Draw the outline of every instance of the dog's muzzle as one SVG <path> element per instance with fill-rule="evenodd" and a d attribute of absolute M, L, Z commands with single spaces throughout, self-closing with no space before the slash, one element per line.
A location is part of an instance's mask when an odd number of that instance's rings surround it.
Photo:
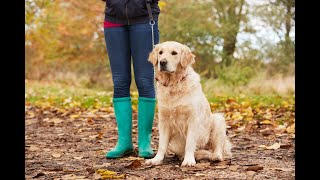
<path fill-rule="evenodd" d="M 160 63 L 160 71 L 167 71 L 167 60 L 165 59 L 161 59 L 163 60 L 160 60 L 159 65 Z"/>

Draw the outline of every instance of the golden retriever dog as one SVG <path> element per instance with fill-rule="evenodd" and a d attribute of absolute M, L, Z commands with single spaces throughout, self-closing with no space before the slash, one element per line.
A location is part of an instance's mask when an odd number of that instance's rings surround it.
<path fill-rule="evenodd" d="M 158 117 L 159 139 L 158 150 L 155 157 L 146 161 L 146 164 L 158 165 L 161 164 L 167 151 L 171 151 L 183 159 L 181 166 L 194 166 L 197 160 L 205 159 L 222 161 L 226 158 L 232 157 L 231 150 L 231 145 L 226 134 L 226 124 L 223 114 L 211 112 L 210 106 L 202 90 L 200 82 L 200 77 L 193 69 L 191 65 L 195 62 L 195 56 L 187 46 L 177 42 L 172 41 L 168 41 L 157 45 L 149 55 L 149 60 L 153 65 L 156 71 L 157 90 L 158 108 Z"/>

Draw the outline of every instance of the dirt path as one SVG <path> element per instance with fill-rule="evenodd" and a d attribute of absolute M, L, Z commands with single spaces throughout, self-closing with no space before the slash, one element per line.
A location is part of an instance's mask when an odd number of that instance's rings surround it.
<path fill-rule="evenodd" d="M 233 158 L 220 163 L 204 161 L 198 162 L 196 167 L 185 168 L 180 167 L 181 161 L 174 156 L 167 157 L 162 165 L 158 166 L 148 166 L 143 164 L 144 160 L 135 155 L 119 159 L 111 160 L 105 158 L 105 153 L 115 145 L 117 140 L 117 133 L 115 120 L 113 112 L 103 111 L 105 112 L 97 111 L 85 112 L 79 115 L 77 111 L 65 111 L 55 110 L 54 108 L 42 109 L 31 106 L 26 106 L 25 153 L 26 179 L 100 179 L 95 170 L 100 169 L 105 169 L 116 172 L 120 175 L 125 175 L 127 179 L 295 179 L 295 142 L 294 135 L 286 134 L 276 134 L 271 130 L 260 131 L 263 127 L 249 131 L 240 131 L 228 129 L 228 134 L 233 144 Z M 133 118 L 133 140 L 135 148 L 137 148 L 137 116 L 135 112 Z M 156 150 L 158 141 L 157 118 L 154 123 L 152 147 Z"/>

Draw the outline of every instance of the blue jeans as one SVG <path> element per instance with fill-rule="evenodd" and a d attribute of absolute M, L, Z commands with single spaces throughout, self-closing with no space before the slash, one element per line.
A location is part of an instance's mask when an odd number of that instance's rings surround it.
<path fill-rule="evenodd" d="M 144 23 L 142 24 L 126 25 L 118 27 L 104 28 L 104 32 L 107 50 L 109 58 L 111 69 L 114 88 L 114 98 L 126 97 L 130 97 L 131 73 L 131 57 L 132 57 L 135 81 L 138 89 L 139 97 L 155 98 L 154 81 L 154 77 L 153 66 L 148 60 L 149 53 L 152 51 L 152 44 L 151 27 L 149 23 Z M 158 23 L 156 22 L 154 26 L 154 41 L 156 45 L 159 41 L 159 36 Z"/>

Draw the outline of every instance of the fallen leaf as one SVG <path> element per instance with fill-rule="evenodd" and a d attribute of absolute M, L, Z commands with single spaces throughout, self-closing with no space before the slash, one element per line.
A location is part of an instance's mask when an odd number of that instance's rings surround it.
<path fill-rule="evenodd" d="M 83 156 L 78 156 L 80 157 L 72 157 L 75 159 L 79 160 L 83 158 Z"/>
<path fill-rule="evenodd" d="M 288 149 L 293 146 L 290 144 L 281 144 L 280 147 L 282 149 Z"/>
<path fill-rule="evenodd" d="M 224 169 L 228 167 L 223 165 L 221 166 L 214 166 L 214 168 L 219 169 Z"/>
<path fill-rule="evenodd" d="M 237 101 L 235 99 L 229 98 L 229 100 L 228 98 L 226 102 L 229 103 L 227 104 L 234 103 Z"/>
<path fill-rule="evenodd" d="M 125 167 L 131 169 L 137 168 L 141 166 L 141 164 L 140 160 L 135 160 L 133 161 L 128 165 Z"/>
<path fill-rule="evenodd" d="M 272 125 L 273 123 L 269 120 L 264 120 L 259 123 L 261 124 L 268 125 Z"/>
<path fill-rule="evenodd" d="M 98 132 L 98 134 L 97 138 L 99 139 L 103 139 L 103 134 L 105 133 L 101 132 Z"/>
<path fill-rule="evenodd" d="M 108 112 L 108 108 L 103 107 L 99 109 L 101 110 L 100 111 L 104 112 Z"/>
<path fill-rule="evenodd" d="M 262 148 L 266 148 L 268 146 L 264 145 L 260 145 L 257 147 Z"/>
<path fill-rule="evenodd" d="M 51 155 L 56 158 L 62 157 L 61 156 L 61 154 L 57 153 L 52 153 Z"/>
<path fill-rule="evenodd" d="M 88 118 L 87 122 L 89 123 L 87 124 L 93 125 L 94 123 L 93 119 L 92 118 Z"/>
<path fill-rule="evenodd" d="M 247 176 L 251 177 L 257 172 L 253 171 L 248 171 L 246 172 Z"/>
<path fill-rule="evenodd" d="M 46 118 L 42 121 L 49 122 L 54 122 L 52 123 L 57 124 L 62 122 L 64 121 L 58 118 L 48 119 L 50 118 Z"/>
<path fill-rule="evenodd" d="M 245 126 L 243 126 L 238 128 L 237 127 L 236 132 L 242 132 L 245 128 Z"/>
<path fill-rule="evenodd" d="M 251 117 L 245 117 L 244 121 L 245 120 L 248 121 L 252 121 L 254 119 Z"/>
<path fill-rule="evenodd" d="M 242 120 L 243 118 L 243 116 L 239 113 L 241 112 L 236 112 L 232 115 L 231 119 L 236 120 Z"/>
<path fill-rule="evenodd" d="M 28 178 L 28 180 L 33 178 L 33 176 L 31 175 L 25 175 L 25 180 L 27 180 Z"/>
<path fill-rule="evenodd" d="M 291 168 L 269 168 L 267 169 L 280 171 L 289 172 L 295 170 Z"/>
<path fill-rule="evenodd" d="M 284 132 L 286 129 L 286 124 L 282 124 L 284 125 L 278 125 L 275 129 L 275 131 L 280 132 Z"/>
<path fill-rule="evenodd" d="M 124 174 L 116 175 L 117 173 L 113 171 L 111 171 L 104 169 L 99 169 L 95 171 L 100 174 L 103 179 L 122 179 L 126 178 L 126 175 Z"/>
<path fill-rule="evenodd" d="M 92 135 L 88 137 L 94 139 L 98 137 L 100 135 Z"/>
<path fill-rule="evenodd" d="M 28 110 L 27 115 L 29 115 L 29 119 L 30 118 L 36 117 L 35 116 L 34 112 L 29 111 Z"/>
<path fill-rule="evenodd" d="M 267 119 L 271 119 L 272 118 L 272 114 L 270 112 L 266 113 L 264 116 L 263 114 L 263 118 Z"/>
<path fill-rule="evenodd" d="M 276 137 L 280 137 L 287 136 L 287 134 L 281 134 L 277 133 L 276 136 Z"/>
<path fill-rule="evenodd" d="M 74 114 L 69 116 L 72 120 L 73 119 L 79 118 L 79 115 L 78 114 Z"/>
<path fill-rule="evenodd" d="M 31 145 L 29 148 L 30 151 L 38 151 L 40 148 L 34 145 Z"/>
<path fill-rule="evenodd" d="M 210 167 L 210 162 L 207 162 L 203 163 L 197 163 L 195 166 L 195 167 L 205 169 L 209 167 Z"/>
<path fill-rule="evenodd" d="M 265 148 L 267 149 L 271 150 L 269 149 L 274 149 L 275 150 L 280 148 L 280 143 L 275 143 L 272 145 Z"/>
<path fill-rule="evenodd" d="M 240 103 L 242 107 L 246 108 L 250 106 L 250 102 L 248 101 L 244 101 Z"/>
<path fill-rule="evenodd" d="M 53 122 L 56 124 L 63 122 L 64 121 L 58 118 L 53 118 L 52 121 Z"/>
<path fill-rule="evenodd" d="M 234 166 L 231 166 L 228 168 L 232 171 L 237 171 L 238 167 L 239 166 L 232 165 Z"/>
<path fill-rule="evenodd" d="M 205 174 L 200 173 L 196 173 L 195 176 L 197 177 L 201 176 L 205 176 Z"/>
<path fill-rule="evenodd" d="M 286 132 L 291 134 L 294 133 L 295 133 L 295 123 L 293 123 L 293 124 L 289 126 L 286 128 Z"/>
<path fill-rule="evenodd" d="M 248 171 L 253 171 L 257 172 L 258 170 L 262 170 L 263 168 L 263 167 L 256 165 L 254 166 L 250 166 L 245 170 Z"/>
<path fill-rule="evenodd" d="M 29 119 L 25 121 L 25 125 L 30 125 L 35 123 L 39 121 L 36 119 Z"/>

